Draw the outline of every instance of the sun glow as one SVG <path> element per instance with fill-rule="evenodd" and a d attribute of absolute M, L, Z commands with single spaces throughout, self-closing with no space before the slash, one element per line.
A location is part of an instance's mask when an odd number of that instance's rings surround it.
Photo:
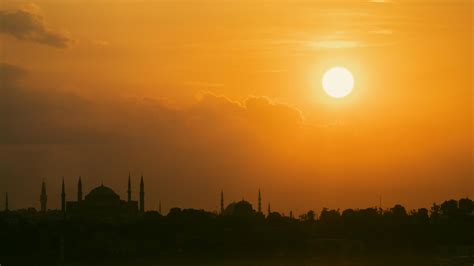
<path fill-rule="evenodd" d="M 353 77 L 351 73 L 348 69 L 341 67 L 333 67 L 325 72 L 322 79 L 322 83 L 324 91 L 330 96 L 336 98 L 341 98 L 345 97 L 350 94 L 352 90 L 354 85 L 354 81 Z"/>

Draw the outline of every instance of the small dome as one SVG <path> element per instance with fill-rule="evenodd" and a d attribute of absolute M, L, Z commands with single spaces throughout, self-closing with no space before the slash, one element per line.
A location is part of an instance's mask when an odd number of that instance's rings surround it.
<path fill-rule="evenodd" d="M 119 195 L 117 194 L 110 188 L 102 185 L 103 186 L 100 186 L 95 188 L 87 195 L 85 197 L 86 200 L 115 200 L 119 199 Z"/>
<path fill-rule="evenodd" d="M 254 212 L 252 205 L 248 202 L 244 200 L 237 202 L 233 202 L 228 205 L 224 211 L 224 214 L 229 215 L 245 216 L 254 214 L 255 210 Z"/>

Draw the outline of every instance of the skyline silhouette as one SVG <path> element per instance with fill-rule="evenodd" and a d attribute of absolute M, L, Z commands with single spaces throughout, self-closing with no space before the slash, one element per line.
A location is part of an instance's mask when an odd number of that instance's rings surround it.
<path fill-rule="evenodd" d="M 74 209 L 74 205 L 83 201 L 82 192 L 83 194 L 82 180 L 82 176 L 79 176 L 77 186 L 77 201 L 68 201 L 67 195 L 65 191 L 66 187 L 64 180 L 62 176 L 61 190 L 60 209 L 51 209 L 47 207 L 48 194 L 46 188 L 46 182 L 43 180 L 41 185 L 40 204 L 39 212 L 44 213 L 48 211 L 60 210 L 62 212 L 67 212 L 67 209 L 72 207 Z M 161 212 L 161 200 L 158 201 L 158 205 L 154 208 L 145 209 L 145 200 L 144 196 L 145 194 L 143 174 L 141 172 L 139 186 L 138 201 L 132 201 L 133 194 L 131 178 L 131 174 L 129 172 L 127 187 L 127 201 L 120 200 L 137 206 L 131 208 L 136 208 L 135 212 L 156 211 L 163 215 L 165 214 Z M 223 189 L 220 190 L 219 209 L 209 211 L 220 214 L 224 213 L 226 206 Z M 103 181 L 100 186 L 91 189 L 87 195 L 86 193 L 86 198 L 95 191 L 103 189 L 107 190 L 105 194 L 109 193 L 115 195 L 119 200 L 120 196 L 110 188 L 103 185 Z M 255 202 L 257 207 L 257 212 L 262 214 L 262 198 L 261 189 L 258 188 Z M 367 207 L 381 210 L 379 211 L 389 210 L 390 206 L 384 209 L 382 205 L 382 197 L 379 195 L 379 204 L 374 207 Z M 9 203 L 8 192 L 6 192 L 4 204 L 4 210 L 6 211 L 10 210 Z M 270 201 L 268 201 L 267 214 L 268 216 L 271 212 Z M 31 210 L 35 208 L 33 206 L 28 208 L 17 208 L 23 210 Z M 289 210 L 289 217 L 293 217 L 293 210 Z M 309 213 L 304 212 L 300 214 L 300 218 Z M 170 210 L 179 206 L 169 207 Z M 327 210 L 327 207 L 322 207 L 322 210 Z M 314 218 L 314 210 L 309 210 L 313 213 L 312 215 Z M 230 204 L 238 203 L 234 200 Z M 393 206 L 402 206 L 398 203 Z M 463 199 L 469 200 L 469 196 Z M 242 197 L 241 202 L 245 201 Z M 432 206 L 436 205 L 434 202 Z"/>
<path fill-rule="evenodd" d="M 167 265 L 189 264 L 193 261 L 215 261 L 228 260 L 235 263 L 235 255 L 254 264 L 264 258 L 279 258 L 280 263 L 291 265 L 297 260 L 334 260 L 363 261 L 364 265 L 379 265 L 381 260 L 397 258 L 402 262 L 417 265 L 435 265 L 442 263 L 449 265 L 468 265 L 474 257 L 474 202 L 469 199 L 447 200 L 440 204 L 433 204 L 429 210 L 425 208 L 408 211 L 399 204 L 385 210 L 375 208 L 338 210 L 324 208 L 318 215 L 312 209 L 296 218 L 291 214 L 287 216 L 270 210 L 270 204 L 266 215 L 253 208 L 252 204 L 244 200 L 229 203 L 221 213 L 192 209 L 172 208 L 167 215 L 152 211 L 116 214 L 114 205 L 102 205 L 115 195 L 102 185 L 87 195 L 85 201 L 91 203 L 90 196 L 100 207 L 100 213 L 92 212 L 81 215 L 71 215 L 60 210 L 37 211 L 33 209 L 23 210 L 7 210 L 0 212 L 0 236 L 5 240 L 0 243 L 0 256 L 4 262 L 29 263 L 33 260 L 41 265 L 105 262 L 118 259 L 126 263 L 142 258 L 148 263 L 165 260 Z M 183 262 L 172 262 L 180 257 Z M 28 243 L 39 243 L 39 247 Z M 30 256 L 21 258 L 23 253 Z M 100 196 L 97 189 L 102 189 Z"/>

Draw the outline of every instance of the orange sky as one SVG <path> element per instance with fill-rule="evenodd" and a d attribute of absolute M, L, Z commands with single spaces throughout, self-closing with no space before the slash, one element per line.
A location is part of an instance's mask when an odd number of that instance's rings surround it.
<path fill-rule="evenodd" d="M 375 206 L 381 194 L 385 208 L 399 202 L 411 208 L 431 205 L 435 201 L 474 195 L 472 126 L 473 122 L 472 61 L 473 5 L 471 1 L 216 1 L 80 1 L 7 1 L 0 5 L 0 130 L 0 193 L 9 192 L 12 208 L 38 207 L 41 179 L 47 180 L 51 208 L 58 207 L 61 175 L 66 179 L 69 199 L 73 199 L 78 175 L 82 175 L 86 192 L 103 181 L 124 197 L 128 172 L 132 172 L 138 190 L 138 175 L 143 171 L 145 177 L 147 208 L 156 209 L 160 199 L 165 209 L 175 206 L 212 209 L 218 209 L 220 189 L 224 189 L 227 201 L 247 199 L 255 203 L 258 187 L 262 189 L 264 204 L 270 201 L 275 211 L 300 213 L 308 209 L 362 207 Z M 335 65 L 345 66 L 354 74 L 355 90 L 345 99 L 333 99 L 323 92 L 320 81 L 324 71 Z"/>

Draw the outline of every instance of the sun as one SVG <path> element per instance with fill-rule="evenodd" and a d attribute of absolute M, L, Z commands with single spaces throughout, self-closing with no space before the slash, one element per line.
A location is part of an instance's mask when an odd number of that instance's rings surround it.
<path fill-rule="evenodd" d="M 353 88 L 354 84 L 354 79 L 352 73 L 347 69 L 343 67 L 333 67 L 325 72 L 322 79 L 322 83 L 324 91 L 330 96 L 336 98 L 341 98 L 345 97 L 350 94 Z"/>

